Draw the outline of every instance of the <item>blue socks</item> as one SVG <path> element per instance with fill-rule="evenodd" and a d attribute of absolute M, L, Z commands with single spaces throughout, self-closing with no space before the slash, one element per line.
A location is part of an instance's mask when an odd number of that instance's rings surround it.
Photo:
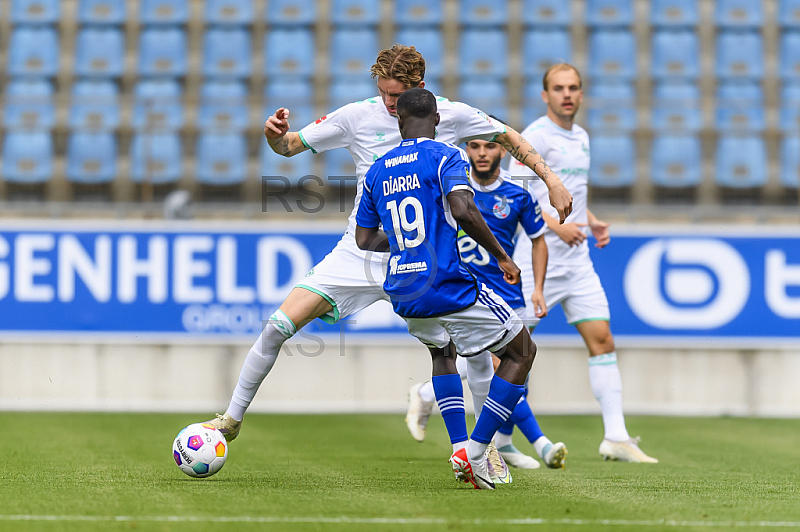
<path fill-rule="evenodd" d="M 490 443 L 498 429 L 506 423 L 517 405 L 524 392 L 524 386 L 511 384 L 495 374 L 491 382 L 489 394 L 471 437 L 476 442 L 483 444 Z"/>
<path fill-rule="evenodd" d="M 452 444 L 464 442 L 468 440 L 463 393 L 463 389 L 460 376 L 456 374 L 432 376 L 432 382 L 439 409 L 445 423 Z"/>
<path fill-rule="evenodd" d="M 515 423 L 529 442 L 533 443 L 544 435 L 536 420 L 524 395 L 517 404 L 508 420 L 507 424 L 511 424 L 512 430 Z"/>

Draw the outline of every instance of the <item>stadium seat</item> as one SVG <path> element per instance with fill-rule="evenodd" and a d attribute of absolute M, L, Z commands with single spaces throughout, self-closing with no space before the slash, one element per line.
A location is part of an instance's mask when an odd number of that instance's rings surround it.
<path fill-rule="evenodd" d="M 787 28 L 800 29 L 800 0 L 780 0 L 778 11 L 778 23 L 783 27 Z"/>
<path fill-rule="evenodd" d="M 699 19 L 698 0 L 652 0 L 650 11 L 650 21 L 653 26 L 658 27 L 684 27 L 697 26 Z"/>
<path fill-rule="evenodd" d="M 461 70 L 457 73 L 463 77 L 477 76 L 506 77 L 508 73 L 507 60 L 507 36 L 503 30 L 485 30 L 467 29 L 461 33 L 459 66 Z"/>
<path fill-rule="evenodd" d="M 326 183 L 347 185 L 348 184 L 355 185 L 356 168 L 351 155 L 347 149 L 342 148 L 328 151 L 324 153 L 324 174 L 322 178 Z"/>
<path fill-rule="evenodd" d="M 177 130 L 182 127 L 184 122 L 182 101 L 181 97 L 182 93 L 179 83 L 174 80 L 163 79 L 161 80 L 148 80 L 140 81 L 135 88 L 134 93 L 133 119 L 132 124 L 137 130 L 149 132 Z"/>
<path fill-rule="evenodd" d="M 591 130 L 606 131 L 630 131 L 636 127 L 636 97 L 633 85 L 622 82 L 616 83 L 597 83 L 590 86 L 588 102 L 587 125 Z"/>
<path fill-rule="evenodd" d="M 395 42 L 407 45 L 412 45 L 423 55 L 426 65 L 426 77 L 442 77 L 444 74 L 444 44 L 442 34 L 440 29 L 420 27 L 411 27 L 407 28 L 402 28 L 396 33 Z"/>
<path fill-rule="evenodd" d="M 697 136 L 681 135 L 664 135 L 655 137 L 652 148 L 651 171 L 651 179 L 655 185 L 667 188 L 683 188 L 699 186 L 702 178 L 702 153 L 700 140 Z"/>
<path fill-rule="evenodd" d="M 298 131 L 321 116 L 316 114 L 313 107 L 307 104 L 299 105 L 286 106 L 290 111 L 289 123 L 291 131 Z M 269 106 L 264 108 L 263 115 L 265 119 L 274 113 L 278 106 Z"/>
<path fill-rule="evenodd" d="M 80 0 L 78 8 L 78 22 L 82 24 L 120 24 L 124 23 L 126 16 L 126 4 L 124 0 Z"/>
<path fill-rule="evenodd" d="M 2 176 L 4 181 L 9 182 L 40 183 L 51 179 L 53 172 L 53 157 L 54 153 L 51 135 L 46 132 L 21 132 L 13 131 L 7 133 L 3 142 L 2 161 Z"/>
<path fill-rule="evenodd" d="M 590 182 L 592 186 L 602 188 L 618 188 L 631 186 L 635 182 L 636 166 L 635 145 L 632 137 L 620 135 L 594 135 L 590 144 L 591 157 Z"/>
<path fill-rule="evenodd" d="M 314 85 L 303 80 L 281 79 L 277 79 L 265 85 L 264 94 L 264 101 L 266 106 L 271 109 L 270 114 L 271 114 L 280 107 L 287 107 L 291 108 L 296 105 L 301 105 L 308 106 L 313 104 L 314 98 Z"/>
<path fill-rule="evenodd" d="M 756 83 L 723 83 L 718 86 L 717 97 L 716 128 L 722 131 L 728 130 L 747 131 L 763 131 L 765 127 L 764 95 L 761 86 Z"/>
<path fill-rule="evenodd" d="M 506 0 L 462 0 L 459 4 L 460 21 L 462 25 L 475 27 L 478 26 L 504 26 L 507 22 L 508 17 Z"/>
<path fill-rule="evenodd" d="M 185 31 L 178 28 L 148 28 L 140 31 L 139 54 L 139 63 L 138 74 L 145 76 L 185 76 L 187 69 L 187 44 Z"/>
<path fill-rule="evenodd" d="M 651 64 L 652 76 L 658 80 L 671 79 L 697 79 L 700 73 L 699 44 L 696 32 L 692 30 L 658 30 L 653 32 L 652 41 Z"/>
<path fill-rule="evenodd" d="M 738 31 L 719 32 L 717 39 L 717 52 L 716 71 L 718 77 L 726 79 L 758 79 L 762 77 L 764 72 L 763 45 L 762 38 L 758 32 Z"/>
<path fill-rule="evenodd" d="M 722 28 L 755 28 L 760 27 L 763 23 L 763 14 L 761 2 L 752 0 L 716 0 L 715 19 L 716 25 Z"/>
<path fill-rule="evenodd" d="M 61 2 L 60 0 L 12 0 L 11 5 L 11 22 L 15 24 L 49 24 L 59 21 Z"/>
<path fill-rule="evenodd" d="M 488 114 L 492 114 L 507 121 L 508 112 L 507 101 L 508 101 L 506 88 L 504 83 L 498 80 L 488 79 L 470 80 L 468 79 L 460 85 L 460 99 L 461 101 L 481 110 Z"/>
<path fill-rule="evenodd" d="M 372 0 L 331 0 L 331 22 L 337 26 L 373 26 L 378 24 L 379 18 L 380 4 Z"/>
<path fill-rule="evenodd" d="M 283 177 L 289 180 L 290 184 L 296 185 L 303 177 L 314 174 L 313 165 L 315 155 L 309 151 L 304 152 L 290 158 L 284 157 L 275 153 L 269 146 L 267 142 L 262 142 L 261 147 L 260 159 L 261 165 L 261 176 L 264 177 L 269 181 Z"/>
<path fill-rule="evenodd" d="M 718 185 L 729 188 L 758 188 L 766 183 L 768 171 L 766 143 L 761 137 L 753 136 L 721 136 L 718 141 L 717 147 L 715 179 Z"/>
<path fill-rule="evenodd" d="M 245 29 L 239 28 L 227 29 L 215 28 L 206 30 L 204 36 L 203 59 L 203 73 L 206 77 L 229 78 L 238 78 L 249 77 L 251 72 L 251 44 L 250 33 Z"/>
<path fill-rule="evenodd" d="M 308 26 L 313 25 L 317 17 L 317 4 L 316 0 L 269 0 L 266 16 L 267 22 L 272 25 L 285 26 Z"/>
<path fill-rule="evenodd" d="M 614 79 L 632 81 L 636 74 L 636 45 L 634 36 L 632 32 L 621 30 L 599 30 L 592 33 L 589 39 L 589 75 L 594 78 L 603 79 Z"/>
<path fill-rule="evenodd" d="M 181 141 L 178 134 L 136 134 L 133 139 L 131 147 L 131 180 L 138 183 L 147 182 L 158 184 L 172 183 L 180 180 L 183 174 L 183 162 Z"/>
<path fill-rule="evenodd" d="M 781 34 L 780 45 L 780 53 L 779 74 L 782 79 L 788 81 L 796 81 L 800 80 L 800 31 L 788 31 Z"/>
<path fill-rule="evenodd" d="M 55 124 L 55 107 L 53 98 L 54 92 L 52 84 L 46 80 L 29 80 L 19 79 L 8 81 L 5 92 L 5 103 L 3 117 L 3 124 L 6 129 L 42 130 L 52 128 Z"/>
<path fill-rule="evenodd" d="M 119 91 L 115 83 L 109 80 L 102 81 L 77 81 L 72 88 L 72 102 L 69 114 L 69 127 L 74 130 L 83 130 L 106 131 L 119 128 L 120 120 Z"/>
<path fill-rule="evenodd" d="M 615 27 L 632 25 L 634 16 L 632 0 L 588 0 L 586 19 L 588 25 L 594 27 Z"/>
<path fill-rule="evenodd" d="M 140 23 L 147 25 L 170 25 L 185 24 L 188 19 L 188 0 L 141 0 L 140 9 Z"/>
<path fill-rule="evenodd" d="M 76 60 L 75 71 L 77 75 L 85 77 L 120 77 L 123 71 L 124 53 L 124 37 L 122 29 L 114 27 L 88 27 L 79 31 L 76 44 Z"/>
<path fill-rule="evenodd" d="M 800 137 L 796 136 L 791 136 L 783 139 L 780 148 L 781 167 L 779 180 L 782 186 L 788 188 L 796 189 L 800 188 Z"/>
<path fill-rule="evenodd" d="M 541 79 L 531 79 L 523 86 L 523 107 L 522 111 L 523 115 L 521 123 L 526 126 L 543 115 L 547 113 L 547 108 L 541 98 L 542 86 Z"/>
<path fill-rule="evenodd" d="M 115 179 L 117 172 L 117 146 L 113 133 L 88 133 L 78 132 L 70 135 L 67 145 L 67 159 L 66 176 L 69 181 L 79 183 L 106 183 Z"/>
<path fill-rule="evenodd" d="M 567 27 L 573 22 L 571 17 L 570 4 L 561 0 L 524 0 L 523 5 L 523 12 L 522 19 L 524 24 L 531 26 L 543 26 L 547 28 L 553 28 L 554 26 Z"/>
<path fill-rule="evenodd" d="M 32 27 L 16 27 L 12 32 L 8 52 L 8 72 L 11 76 L 30 77 L 48 77 L 55 76 L 58 71 L 59 43 L 57 31 L 50 27 Z"/>
<path fill-rule="evenodd" d="M 367 76 L 379 50 L 377 33 L 371 29 L 357 29 L 353 30 L 345 29 L 334 31 L 332 36 L 330 60 L 330 72 L 332 76 Z"/>
<path fill-rule="evenodd" d="M 350 103 L 364 100 L 378 95 L 378 91 L 374 81 L 366 77 L 361 80 L 354 79 L 352 80 L 334 80 L 329 89 L 329 109 L 333 110 Z"/>
<path fill-rule="evenodd" d="M 785 132 L 796 132 L 800 131 L 800 84 L 784 84 L 781 90 L 780 117 L 780 127 Z"/>
<path fill-rule="evenodd" d="M 225 82 L 211 81 L 204 84 L 200 91 L 200 105 L 197 122 L 198 127 L 203 130 L 226 131 L 240 131 L 246 129 L 249 121 L 248 110 L 248 90 L 241 81 L 229 81 Z"/>
<path fill-rule="evenodd" d="M 247 164 L 246 138 L 242 135 L 236 134 L 222 134 L 206 133 L 200 135 L 197 142 L 196 155 L 196 179 L 199 183 L 215 185 L 231 185 L 243 182 L 246 178 Z"/>
<path fill-rule="evenodd" d="M 652 127 L 657 130 L 697 132 L 702 128 L 701 94 L 699 86 L 695 83 L 689 82 L 665 82 L 655 84 L 654 91 L 652 122 Z"/>
<path fill-rule="evenodd" d="M 281 77 L 290 76 L 311 76 L 314 72 L 315 44 L 315 36 L 313 31 L 306 28 L 294 28 L 290 29 L 279 29 L 268 32 L 264 40 L 265 73 L 269 76 Z"/>
<path fill-rule="evenodd" d="M 531 77 L 535 81 L 540 81 L 545 71 L 552 65 L 557 63 L 570 62 L 572 57 L 572 45 L 570 33 L 565 29 L 544 29 L 534 28 L 525 32 L 523 40 L 523 72 L 526 77 Z"/>
<path fill-rule="evenodd" d="M 443 13 L 442 0 L 395 0 L 395 21 L 398 25 L 427 26 L 435 26 L 443 24 Z"/>
<path fill-rule="evenodd" d="M 205 5 L 205 21 L 207 24 L 222 25 L 248 25 L 252 23 L 254 11 L 253 8 L 253 0 L 206 0 Z"/>

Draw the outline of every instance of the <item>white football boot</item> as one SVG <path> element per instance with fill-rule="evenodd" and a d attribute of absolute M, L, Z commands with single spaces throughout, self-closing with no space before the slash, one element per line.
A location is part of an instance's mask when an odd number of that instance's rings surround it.
<path fill-rule="evenodd" d="M 498 449 L 500 456 L 504 459 L 505 463 L 513 467 L 521 469 L 536 469 L 540 468 L 540 463 L 533 457 L 525 454 L 516 448 L 513 444 L 509 444 Z"/>
<path fill-rule="evenodd" d="M 487 466 L 486 453 L 479 462 L 474 462 L 468 459 L 466 448 L 462 448 L 452 454 L 450 461 L 457 479 L 462 480 L 466 483 L 471 483 L 475 489 L 487 489 L 494 490 L 495 486 L 490 477 Z"/>
<path fill-rule="evenodd" d="M 640 438 L 636 437 L 625 441 L 616 442 L 605 439 L 600 443 L 599 452 L 605 460 L 610 460 L 639 463 L 658 463 L 658 460 L 645 454 L 639 447 Z"/>
<path fill-rule="evenodd" d="M 409 391 L 409 399 L 408 408 L 405 420 L 409 431 L 414 439 L 419 442 L 423 441 L 425 437 L 426 427 L 433 408 L 434 402 L 428 402 L 423 400 L 419 393 L 420 389 L 424 383 L 418 383 L 411 387 Z"/>
<path fill-rule="evenodd" d="M 491 480 L 496 483 L 503 484 L 510 484 L 513 480 L 509 469 L 503 458 L 498 451 L 494 441 L 491 441 L 487 448 L 487 453 L 488 469 Z"/>
<path fill-rule="evenodd" d="M 242 421 L 237 421 L 227 414 L 222 415 L 216 414 L 215 418 L 205 422 L 212 425 L 222 433 L 227 441 L 233 441 L 238 435 L 241 427 Z"/>
<path fill-rule="evenodd" d="M 568 453 L 565 444 L 561 442 L 546 445 L 543 450 L 543 459 L 548 468 L 557 469 L 564 469 L 566 456 Z"/>

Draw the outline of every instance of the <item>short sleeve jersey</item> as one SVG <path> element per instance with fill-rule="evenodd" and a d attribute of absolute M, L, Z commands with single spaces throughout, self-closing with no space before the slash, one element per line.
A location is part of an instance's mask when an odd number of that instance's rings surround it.
<path fill-rule="evenodd" d="M 299 133 L 302 142 L 315 153 L 341 148 L 348 149 L 355 163 L 357 178 L 355 205 L 349 219 L 348 232 L 354 236 L 355 218 L 363 191 L 363 179 L 367 171 L 375 161 L 402 141 L 396 118 L 389 114 L 379 96 L 359 102 L 348 104 L 304 127 Z M 436 128 L 436 140 L 457 145 L 472 139 L 491 140 L 506 131 L 505 126 L 489 117 L 479 110 L 459 102 L 454 102 L 442 97 L 436 97 L 440 121 Z"/>
<path fill-rule="evenodd" d="M 395 312 L 401 316 L 412 318 L 426 318 L 450 314 L 467 308 L 475 303 L 478 295 L 478 283 L 459 258 L 457 238 L 457 225 L 450 214 L 446 196 L 454 190 L 470 190 L 469 169 L 466 153 L 458 147 L 430 139 L 420 138 L 406 140 L 377 161 L 367 173 L 364 182 L 364 191 L 357 214 L 357 224 L 371 229 L 382 225 L 390 243 L 390 252 L 384 289 L 391 299 Z"/>
<path fill-rule="evenodd" d="M 539 204 L 530 188 L 525 182 L 511 179 L 508 172 L 501 169 L 500 178 L 484 188 L 473 179 L 471 183 L 475 194 L 474 200 L 495 237 L 509 256 L 513 255 L 516 235 L 520 224 L 527 237 L 536 238 L 544 233 L 545 227 Z M 462 230 L 458 234 L 459 250 L 463 261 L 480 282 L 484 283 L 507 302 L 513 308 L 520 308 L 526 306 L 521 284 L 513 285 L 507 283 L 496 259 Z"/>

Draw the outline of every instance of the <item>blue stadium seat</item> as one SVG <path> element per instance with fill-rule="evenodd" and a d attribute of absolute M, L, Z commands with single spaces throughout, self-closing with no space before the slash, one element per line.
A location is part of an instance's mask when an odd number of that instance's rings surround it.
<path fill-rule="evenodd" d="M 702 128 L 701 94 L 699 86 L 695 83 L 689 82 L 665 82 L 655 84 L 654 91 L 652 122 L 652 127 L 657 130 L 697 132 Z"/>
<path fill-rule="evenodd" d="M 58 64 L 59 50 L 58 35 L 55 29 L 50 27 L 18 27 L 13 30 L 10 41 L 8 55 L 8 73 L 13 76 L 28 77 L 48 77 L 55 76 L 58 71 Z"/>
<path fill-rule="evenodd" d="M 266 17 L 268 24 L 282 26 L 308 26 L 314 24 L 317 17 L 317 0 L 269 0 Z"/>
<path fill-rule="evenodd" d="M 439 29 L 422 27 L 408 27 L 399 29 L 396 35 L 395 42 L 413 46 L 423 55 L 426 65 L 426 77 L 442 77 L 444 74 L 444 45 L 442 33 Z"/>
<path fill-rule="evenodd" d="M 239 81 L 216 82 L 212 81 L 204 84 L 200 91 L 200 105 L 197 122 L 198 127 L 203 130 L 226 131 L 241 131 L 247 128 L 249 120 L 248 111 L 248 91 L 244 84 Z"/>
<path fill-rule="evenodd" d="M 304 80 L 282 79 L 279 78 L 265 85 L 264 94 L 264 101 L 266 106 L 271 109 L 270 114 L 271 114 L 280 107 L 287 107 L 291 108 L 296 105 L 308 106 L 313 104 L 314 98 L 314 89 L 313 84 Z"/>
<path fill-rule="evenodd" d="M 716 0 L 715 19 L 716 25 L 723 28 L 755 28 L 760 27 L 763 23 L 763 13 L 760 1 L 748 0 Z"/>
<path fill-rule="evenodd" d="M 347 149 L 336 149 L 325 152 L 324 157 L 324 169 L 322 179 L 327 183 L 355 186 L 356 182 L 353 178 L 356 176 L 356 171 L 355 164 L 351 155 Z"/>
<path fill-rule="evenodd" d="M 78 8 L 78 22 L 82 24 L 120 24 L 124 23 L 126 16 L 126 4 L 124 0 L 80 0 Z"/>
<path fill-rule="evenodd" d="M 572 57 L 572 45 L 570 33 L 565 29 L 542 29 L 534 28 L 525 32 L 523 43 L 523 72 L 526 77 L 532 77 L 534 81 L 540 81 L 545 71 L 552 65 L 558 63 L 570 62 Z"/>
<path fill-rule="evenodd" d="M 189 13 L 188 4 L 188 0 L 141 0 L 140 9 L 140 22 L 146 25 L 170 25 L 183 24 L 187 22 Z"/>
<path fill-rule="evenodd" d="M 756 188 L 766 184 L 768 171 L 766 143 L 761 137 L 753 136 L 721 136 L 718 141 L 717 147 L 715 179 L 718 185 L 730 188 Z"/>
<path fill-rule="evenodd" d="M 781 151 L 781 161 L 780 182 L 783 187 L 796 189 L 800 188 L 800 137 L 796 136 L 791 136 L 783 139 L 780 149 Z"/>
<path fill-rule="evenodd" d="M 77 81 L 72 88 L 72 103 L 69 114 L 69 127 L 74 130 L 86 130 L 105 131 L 119 128 L 120 120 L 119 91 L 115 83 L 109 80 L 103 81 Z"/>
<path fill-rule="evenodd" d="M 196 155 L 197 162 L 196 173 L 196 179 L 199 183 L 215 185 L 231 185 L 243 182 L 246 178 L 247 166 L 247 157 L 246 140 L 243 135 L 235 134 L 219 134 L 207 133 L 200 135 L 197 142 Z"/>
<path fill-rule="evenodd" d="M 61 0 L 12 0 L 11 7 L 11 22 L 15 24 L 45 24 L 54 23 L 59 20 L 61 3 Z"/>
<path fill-rule="evenodd" d="M 508 112 L 508 108 L 507 104 L 508 100 L 505 84 L 498 80 L 490 79 L 484 79 L 472 80 L 468 79 L 460 85 L 460 100 L 468 104 L 485 112 L 507 120 Z"/>
<path fill-rule="evenodd" d="M 425 84 L 425 89 L 430 91 L 435 95 L 440 96 L 442 95 L 441 88 L 441 79 L 433 76 L 429 77 L 426 71 L 426 76 L 424 80 Z M 377 88 L 372 91 L 376 92 Z"/>
<path fill-rule="evenodd" d="M 523 12 L 522 19 L 524 24 L 531 26 L 543 26 L 547 28 L 552 28 L 555 26 L 566 27 L 573 23 L 569 3 L 562 0 L 524 0 L 523 5 Z"/>
<path fill-rule="evenodd" d="M 140 31 L 139 54 L 139 63 L 138 74 L 145 76 L 184 76 L 187 71 L 187 42 L 185 33 L 182 29 L 169 27 L 171 28 L 148 28 Z"/>
<path fill-rule="evenodd" d="M 700 140 L 697 136 L 683 135 L 664 135 L 655 137 L 652 148 L 651 171 L 651 179 L 655 185 L 667 188 L 683 188 L 699 186 L 702 178 L 702 153 Z"/>
<path fill-rule="evenodd" d="M 717 52 L 716 71 L 718 77 L 728 79 L 758 79 L 763 77 L 764 71 L 763 44 L 761 35 L 757 32 L 739 31 L 725 31 L 718 34 L 717 41 Z"/>
<path fill-rule="evenodd" d="M 783 27 L 787 28 L 800 29 L 800 0 L 780 0 L 778 11 L 778 23 Z"/>
<path fill-rule="evenodd" d="M 588 104 L 587 124 L 592 131 L 630 131 L 636 127 L 636 97 L 633 85 L 622 82 L 616 83 L 599 83 L 590 85 Z"/>
<path fill-rule="evenodd" d="M 533 79 L 525 83 L 523 89 L 523 107 L 522 111 L 523 115 L 521 123 L 526 126 L 547 112 L 547 108 L 541 98 L 542 84 L 540 79 Z"/>
<path fill-rule="evenodd" d="M 75 71 L 77 75 L 87 77 L 118 77 L 122 75 L 124 66 L 124 36 L 121 28 L 113 27 L 88 27 L 79 31 L 76 44 L 76 58 Z"/>
<path fill-rule="evenodd" d="M 785 132 L 796 132 L 800 131 L 800 84 L 784 84 L 781 90 L 780 117 L 780 127 Z"/>
<path fill-rule="evenodd" d="M 345 29 L 334 31 L 332 36 L 330 60 L 330 72 L 332 76 L 367 76 L 370 68 L 374 62 L 379 50 L 377 32 L 371 29 L 358 29 L 352 30 Z"/>
<path fill-rule="evenodd" d="M 223 25 L 247 25 L 252 23 L 254 13 L 252 0 L 206 0 L 205 7 L 205 21 L 208 24 Z"/>
<path fill-rule="evenodd" d="M 586 19 L 587 25 L 595 27 L 615 27 L 632 25 L 634 16 L 632 0 L 588 0 Z"/>
<path fill-rule="evenodd" d="M 296 185 L 303 177 L 314 174 L 313 164 L 315 156 L 309 151 L 304 152 L 290 158 L 287 158 L 277 154 L 270 148 L 266 141 L 261 144 L 261 176 L 268 178 L 267 181 L 270 182 L 280 177 L 284 177 L 289 180 L 290 184 Z"/>
<path fill-rule="evenodd" d="M 377 96 L 378 91 L 374 81 L 368 78 L 348 80 L 334 80 L 329 89 L 329 108 L 333 110 L 349 103 L 360 101 Z"/>
<path fill-rule="evenodd" d="M 249 77 L 251 72 L 251 41 L 249 31 L 243 28 L 225 29 L 215 28 L 206 30 L 204 36 L 203 61 L 203 74 L 208 77 L 229 78 L 236 78 Z"/>
<path fill-rule="evenodd" d="M 507 60 L 507 37 L 505 32 L 501 30 L 485 30 L 467 29 L 461 33 L 459 66 L 461 70 L 457 73 L 462 77 L 479 76 L 506 77 L 508 73 Z"/>
<path fill-rule="evenodd" d="M 589 67 L 588 71 L 590 76 L 599 79 L 615 79 L 632 81 L 636 74 L 636 45 L 634 36 L 632 32 L 621 30 L 599 30 L 592 33 L 589 39 Z"/>
<path fill-rule="evenodd" d="M 486 27 L 491 26 L 505 26 L 508 18 L 506 0 L 463 0 L 459 3 L 460 21 L 462 25 L 475 27 L 480 26 Z"/>
<path fill-rule="evenodd" d="M 765 127 L 764 95 L 761 86 L 756 83 L 740 82 L 738 83 L 723 83 L 718 86 L 717 95 L 716 129 L 723 131 L 727 130 L 746 131 L 763 131 Z"/>
<path fill-rule="evenodd" d="M 113 133 L 86 133 L 78 132 L 70 135 L 67 145 L 67 159 L 66 176 L 67 180 L 77 183 L 106 183 L 114 180 L 117 173 L 117 145 Z"/>
<path fill-rule="evenodd" d="M 442 0 L 395 0 L 395 21 L 398 25 L 427 26 L 441 25 L 443 22 L 443 13 Z"/>
<path fill-rule="evenodd" d="M 590 144 L 591 157 L 590 182 L 593 187 L 606 188 L 618 188 L 632 186 L 635 180 L 636 166 L 635 145 L 632 137 L 621 135 L 594 135 Z"/>
<path fill-rule="evenodd" d="M 800 80 L 800 31 L 787 31 L 782 34 L 780 41 L 780 55 L 779 72 L 781 79 L 789 81 L 796 81 Z"/>
<path fill-rule="evenodd" d="M 46 132 L 12 132 L 7 133 L 3 142 L 2 161 L 2 176 L 5 182 L 14 182 L 37 183 L 50 180 L 53 173 L 53 157 L 54 153 L 51 135 Z"/>
<path fill-rule="evenodd" d="M 294 28 L 290 29 L 279 29 L 268 32 L 264 40 L 265 73 L 269 76 L 281 77 L 288 76 L 311 76 L 314 72 L 315 44 L 315 37 L 312 30 L 305 28 Z"/>
<path fill-rule="evenodd" d="M 181 179 L 183 172 L 182 166 L 183 162 L 182 147 L 179 135 L 166 133 L 150 135 L 146 134 L 138 134 L 134 136 L 131 147 L 131 180 L 138 183 L 147 182 L 158 184 L 172 183 Z"/>
<path fill-rule="evenodd" d="M 379 18 L 380 4 L 372 0 L 332 0 L 331 5 L 331 21 L 334 25 L 341 26 L 373 26 L 378 24 Z"/>
<path fill-rule="evenodd" d="M 133 119 L 132 124 L 137 130 L 149 132 L 177 130 L 182 127 L 184 122 L 182 100 L 182 92 L 177 80 L 145 80 L 139 82 L 135 88 L 134 93 Z"/>
<path fill-rule="evenodd" d="M 46 80 L 29 80 L 20 79 L 9 81 L 6 86 L 5 97 L 5 107 L 3 115 L 3 125 L 8 129 L 40 130 L 52 128 L 55 124 L 55 107 L 53 98 L 54 92 L 52 84 Z"/>
<path fill-rule="evenodd" d="M 651 0 L 650 21 L 653 26 L 658 27 L 685 27 L 696 26 L 699 21 L 698 0 Z"/>
<path fill-rule="evenodd" d="M 700 73 L 699 44 L 696 32 L 692 30 L 658 30 L 653 32 L 652 41 L 651 64 L 652 76 L 657 79 L 697 79 Z"/>

